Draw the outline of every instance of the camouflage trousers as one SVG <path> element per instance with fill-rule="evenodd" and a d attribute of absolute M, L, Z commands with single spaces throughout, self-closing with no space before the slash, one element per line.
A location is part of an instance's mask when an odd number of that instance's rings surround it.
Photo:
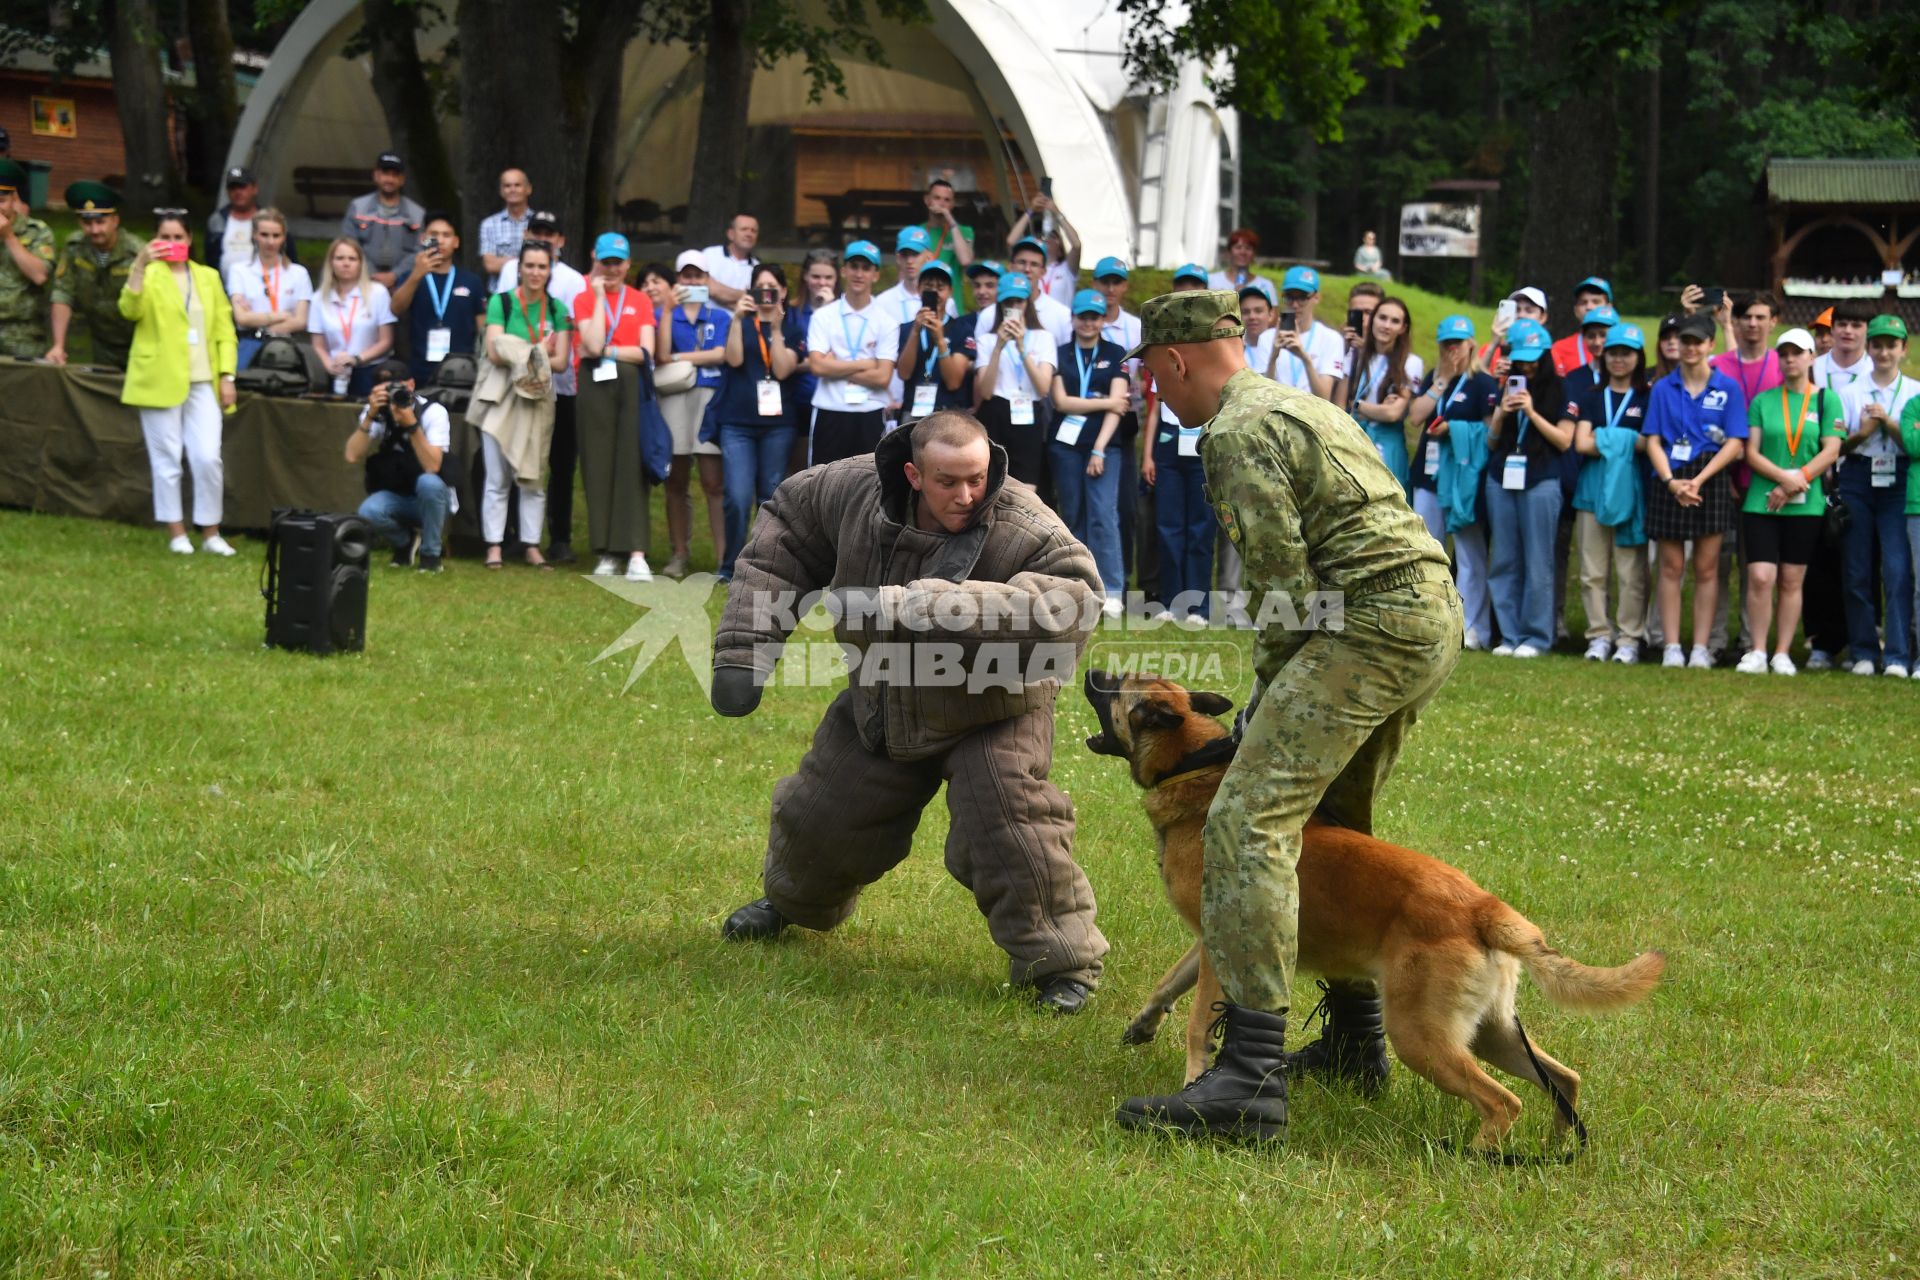
<path fill-rule="evenodd" d="M 1318 808 L 1325 820 L 1370 833 L 1374 801 L 1420 711 L 1444 682 L 1457 662 L 1463 636 L 1462 606 L 1450 582 L 1421 582 L 1346 602 L 1343 630 L 1315 632 L 1275 674 L 1248 717 L 1243 742 L 1210 807 L 1204 834 L 1202 930 L 1206 950 L 1227 1001 L 1271 1013 L 1287 1010 L 1297 951 L 1298 867 L 1304 825 Z"/>
<path fill-rule="evenodd" d="M 37 359 L 43 357 L 51 345 L 50 331 L 44 320 L 13 323 L 0 323 L 0 356 L 8 356 L 21 359 Z"/>

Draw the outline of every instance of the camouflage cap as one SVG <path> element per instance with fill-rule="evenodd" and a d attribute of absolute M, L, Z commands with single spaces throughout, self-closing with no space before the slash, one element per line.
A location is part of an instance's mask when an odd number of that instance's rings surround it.
<path fill-rule="evenodd" d="M 1239 295 L 1231 290 L 1187 290 L 1158 296 L 1148 301 L 1140 312 L 1141 339 L 1134 349 L 1127 353 L 1126 360 L 1137 359 L 1149 346 L 1199 343 L 1220 339 L 1241 337 L 1245 331 L 1241 318 Z M 1222 320 L 1232 321 L 1230 325 L 1221 325 Z"/>

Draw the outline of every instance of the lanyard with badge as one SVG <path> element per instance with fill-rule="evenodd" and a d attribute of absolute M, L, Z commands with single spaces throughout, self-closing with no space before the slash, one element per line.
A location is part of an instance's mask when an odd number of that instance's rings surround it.
<path fill-rule="evenodd" d="M 270 278 L 264 268 L 261 274 L 263 289 L 268 302 L 268 310 L 276 315 L 279 311 L 279 302 L 282 268 L 281 264 L 275 263 Z"/>
<path fill-rule="evenodd" d="M 1815 398 L 1816 392 L 1810 388 L 1803 396 L 1799 416 L 1796 424 L 1791 411 L 1789 393 L 1784 384 L 1781 388 L 1782 400 L 1782 422 L 1787 451 L 1787 459 L 1790 464 L 1798 464 L 1800 447 L 1803 438 L 1808 411 Z M 1810 487 L 1787 498 L 1786 505 L 1800 505 L 1805 504 Z"/>
<path fill-rule="evenodd" d="M 1084 351 L 1076 344 L 1073 349 L 1076 364 L 1080 377 L 1080 399 L 1090 399 L 1091 376 L 1098 356 L 1098 347 Z M 1056 433 L 1057 442 L 1070 447 L 1076 446 L 1089 415 L 1082 413 L 1063 417 Z"/>
<path fill-rule="evenodd" d="M 1017 426 L 1033 425 L 1035 421 L 1034 401 L 1032 383 L 1025 366 L 1024 335 L 1020 341 L 1009 344 L 1002 343 L 995 357 L 1004 363 L 1009 349 L 1014 354 L 1013 370 L 1024 393 L 1008 395 L 1010 424 Z"/>
<path fill-rule="evenodd" d="M 446 314 L 455 284 L 455 273 L 450 269 L 442 278 L 429 273 L 425 282 L 435 315 L 434 326 L 429 328 L 426 337 L 425 360 L 430 363 L 442 363 L 450 352 L 451 328 L 446 325 Z M 436 282 L 444 279 L 444 287 L 437 287 Z"/>
<path fill-rule="evenodd" d="M 937 345 L 931 334 L 923 330 L 918 332 L 917 341 L 921 343 L 925 354 L 925 359 L 913 390 L 912 416 L 916 419 L 930 415 L 935 409 L 939 389 L 935 377 L 935 368 L 938 351 Z"/>
<path fill-rule="evenodd" d="M 1524 453 L 1524 445 L 1531 423 L 1525 412 L 1521 410 L 1519 430 L 1516 435 L 1513 452 L 1508 455 L 1503 464 L 1501 480 L 1502 488 L 1509 491 L 1524 491 L 1527 487 L 1527 460 Z"/>
<path fill-rule="evenodd" d="M 840 300 L 842 332 L 848 347 L 846 358 L 850 361 L 860 359 L 860 351 L 866 339 L 868 327 L 866 316 L 852 313 L 844 298 Z M 871 388 L 855 383 L 850 378 L 845 382 L 844 395 L 848 405 L 865 405 L 871 397 Z M 855 338 L 849 326 L 850 317 L 859 319 L 859 338 Z"/>
<path fill-rule="evenodd" d="M 1434 477 L 1438 474 L 1441 456 L 1441 443 L 1439 439 L 1429 437 L 1424 448 L 1423 472 L 1426 477 Z M 1451 386 L 1445 389 L 1435 410 L 1442 421 L 1446 421 L 1446 407 L 1459 397 L 1461 390 L 1468 378 L 1468 374 L 1462 373 L 1456 377 Z"/>
<path fill-rule="evenodd" d="M 1618 408 L 1614 408 L 1612 389 L 1603 387 L 1603 406 L 1605 418 L 1604 426 L 1609 429 L 1620 428 L 1635 393 L 1631 389 L 1623 393 Z"/>
<path fill-rule="evenodd" d="M 766 336 L 757 320 L 750 321 L 762 361 L 762 376 L 757 384 L 757 414 L 762 417 L 779 417 L 784 411 L 780 384 L 773 376 L 769 346 Z"/>
<path fill-rule="evenodd" d="M 601 318 L 605 323 L 603 342 L 603 354 L 597 361 L 592 378 L 596 382 L 616 381 L 618 376 L 617 362 L 613 354 L 615 336 L 626 310 L 625 299 L 627 288 L 623 283 L 618 290 L 617 303 L 609 311 L 609 302 L 603 291 L 600 307 Z"/>
<path fill-rule="evenodd" d="M 1898 461 L 1889 441 L 1889 446 L 1886 450 L 1869 455 L 1871 488 L 1888 488 L 1896 483 Z M 1897 380 L 1892 388 L 1888 388 L 1889 402 L 1882 406 L 1887 413 L 1888 429 L 1892 428 L 1897 418 L 1893 397 L 1897 396 L 1900 384 Z M 1868 391 L 1870 403 L 1880 405 L 1879 395 L 1882 388 L 1870 384 Z M 1886 437 L 1886 429 L 1881 434 Z"/>
<path fill-rule="evenodd" d="M 194 324 L 192 319 L 193 287 L 192 270 L 189 266 L 186 276 L 186 288 L 183 300 L 183 314 L 187 322 L 186 341 L 188 346 L 200 346 L 202 342 L 200 328 Z"/>
<path fill-rule="evenodd" d="M 1693 429 L 1698 426 L 1699 402 L 1687 393 L 1683 383 L 1678 383 L 1677 388 L 1681 401 L 1685 406 L 1684 416 L 1686 421 L 1681 435 L 1673 441 L 1669 451 L 1670 462 L 1677 464 L 1689 464 L 1694 457 Z M 1673 376 L 1677 380 L 1680 375 L 1676 372 Z"/>

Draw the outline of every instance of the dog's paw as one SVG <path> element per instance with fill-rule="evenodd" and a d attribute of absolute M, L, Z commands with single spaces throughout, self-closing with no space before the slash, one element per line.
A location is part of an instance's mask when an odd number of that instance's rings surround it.
<path fill-rule="evenodd" d="M 1165 1014 L 1149 1014 L 1144 1012 L 1138 1016 L 1124 1029 L 1122 1037 L 1123 1044 L 1134 1045 L 1143 1045 L 1153 1042 Z"/>

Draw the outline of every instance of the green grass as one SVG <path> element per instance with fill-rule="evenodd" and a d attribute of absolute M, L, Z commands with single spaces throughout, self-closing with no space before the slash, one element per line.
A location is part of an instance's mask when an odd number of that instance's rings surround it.
<path fill-rule="evenodd" d="M 233 561 L 165 556 L 152 530 L 0 512 L 7 601 L 0 638 L 0 1274 L 15 1276 L 1677 1276 L 1845 1277 L 1915 1272 L 1916 785 L 1909 767 L 1920 687 L 1819 675 L 1787 680 L 1468 656 L 1411 741 L 1380 812 L 1381 833 L 1448 858 L 1524 910 L 1569 954 L 1598 964 L 1665 947 L 1670 977 L 1646 1005 L 1604 1021 L 1563 1014 L 1527 987 L 1520 1006 L 1535 1039 L 1584 1075 L 1594 1150 L 1571 1167 L 1495 1169 L 1438 1147 L 1473 1132 L 1468 1108 L 1402 1070 L 1380 1102 L 1300 1086 L 1289 1145 L 1265 1152 L 1140 1138 L 1110 1124 L 1119 1097 L 1176 1084 L 1182 1055 L 1171 1026 L 1147 1049 L 1122 1048 L 1119 1031 L 1187 941 L 1161 896 L 1140 797 L 1117 764 L 1079 746 L 1094 722 L 1078 696 L 1061 702 L 1055 777 L 1076 801 L 1078 841 L 1113 949 L 1100 995 L 1080 1019 L 1043 1017 L 1013 991 L 968 897 L 941 869 L 944 806 L 929 809 L 912 858 L 873 888 L 845 928 L 762 947 L 723 946 L 717 922 L 757 890 L 769 786 L 797 762 L 830 691 L 778 688 L 747 722 L 715 718 L 678 662 L 659 663 L 623 695 L 625 661 L 591 662 L 637 611 L 576 576 L 456 566 L 438 579 L 375 569 L 366 653 L 323 660 L 260 648 L 259 542 Z M 1543 1138 L 1550 1108 L 1524 1089 L 1523 1145 Z"/>

